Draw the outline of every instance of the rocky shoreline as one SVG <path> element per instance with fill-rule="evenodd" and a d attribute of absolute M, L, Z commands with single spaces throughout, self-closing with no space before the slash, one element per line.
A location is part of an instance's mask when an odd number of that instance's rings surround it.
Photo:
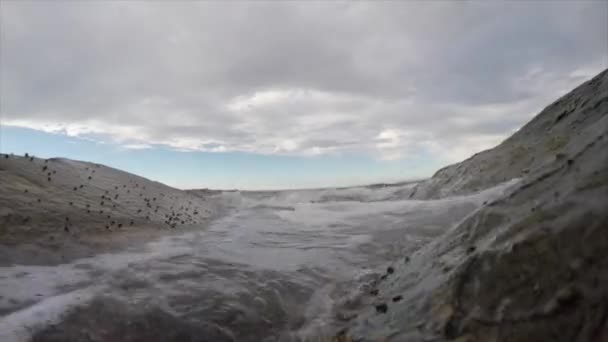
<path fill-rule="evenodd" d="M 487 204 L 456 227 L 414 253 L 395 261 L 383 278 L 371 283 L 367 301 L 370 305 L 355 316 L 333 340 L 341 341 L 604 341 L 608 339 L 608 274 L 608 152 L 608 72 L 606 70 L 549 106 L 528 124 L 496 148 L 482 152 L 461 163 L 449 166 L 437 172 L 432 178 L 417 185 L 410 198 L 433 198 L 465 193 L 492 186 L 506 180 L 521 177 L 521 181 L 501 198 Z"/>

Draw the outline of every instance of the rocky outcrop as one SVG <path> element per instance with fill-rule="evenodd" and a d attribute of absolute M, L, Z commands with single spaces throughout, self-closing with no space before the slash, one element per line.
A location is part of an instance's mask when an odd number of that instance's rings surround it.
<path fill-rule="evenodd" d="M 217 205 L 204 194 L 195 195 L 160 183 L 103 165 L 60 158 L 45 159 L 30 155 L 24 156 L 1 154 L 0 159 L 0 264 L 23 263 L 45 263 L 66 262 L 64 258 L 87 256 L 92 245 L 100 243 L 100 239 L 90 239 L 93 235 L 102 236 L 110 232 L 132 232 L 140 228 L 178 229 L 203 224 L 209 221 L 218 210 Z"/>
<path fill-rule="evenodd" d="M 394 271 L 373 283 L 369 294 L 361 300 L 369 304 L 339 335 L 338 340 L 387 341 L 608 341 L 608 186 L 608 72 L 605 71 L 548 107 L 517 133 L 494 149 L 480 153 L 465 161 L 441 170 L 431 179 L 420 185 L 414 197 L 426 198 L 466 192 L 492 185 L 510 178 L 522 177 L 521 181 L 500 199 L 488 203 L 461 223 L 419 250 L 395 262 Z M 382 312 L 376 310 L 382 304 Z"/>
<path fill-rule="evenodd" d="M 556 159 L 565 159 L 581 150 L 587 142 L 585 135 L 590 126 L 600 124 L 608 110 L 608 99 L 607 70 L 598 75 L 548 106 L 533 119 L 509 138 L 496 147 L 476 154 L 465 161 L 442 168 L 431 178 L 420 183 L 409 196 L 415 199 L 428 199 L 468 193 L 493 186 L 510 179 L 525 177 L 539 170 Z"/>

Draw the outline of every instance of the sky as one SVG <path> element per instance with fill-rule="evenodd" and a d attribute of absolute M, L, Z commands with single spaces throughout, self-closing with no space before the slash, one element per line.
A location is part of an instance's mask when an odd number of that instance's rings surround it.
<path fill-rule="evenodd" d="M 501 2 L 449 1 L 326 2 L 100 1 L 4 1 L 0 1 L 0 153 L 29 153 L 44 157 L 58 156 L 103 163 L 181 188 L 219 188 L 264 189 L 340 186 L 414 179 L 431 176 L 438 168 L 459 161 L 501 142 L 561 95 L 608 67 L 608 1 L 535 1 Z"/>

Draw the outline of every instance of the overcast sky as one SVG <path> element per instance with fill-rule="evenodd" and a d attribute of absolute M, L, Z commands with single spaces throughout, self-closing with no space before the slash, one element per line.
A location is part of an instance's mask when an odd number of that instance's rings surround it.
<path fill-rule="evenodd" d="M 67 139 L 85 139 L 97 143 L 96 150 L 113 148 L 203 156 L 226 153 L 250 158 L 258 155 L 260 164 L 277 157 L 285 163 L 302 162 L 301 167 L 347 158 L 371 161 L 379 167 L 358 181 L 399 177 L 394 167 L 403 167 L 402 179 L 425 176 L 441 165 L 457 161 L 500 142 L 556 98 L 608 66 L 608 1 L 600 1 L 432 2 L 229 2 L 189 1 L 183 2 L 103 1 L 2 1 L 0 19 L 0 100 L 3 129 L 29 128 Z M 294 187 L 339 184 L 339 174 L 318 175 L 306 181 L 284 178 L 282 186 Z M 272 178 L 255 182 L 217 183 L 210 186 L 271 187 Z M 30 139 L 25 130 L 12 130 L 3 148 L 19 146 L 19 139 Z M 414 173 L 407 170 L 422 159 L 428 165 Z M 188 183 L 168 182 L 178 186 L 201 186 L 193 176 Z M 56 154 L 76 158 L 57 144 Z"/>

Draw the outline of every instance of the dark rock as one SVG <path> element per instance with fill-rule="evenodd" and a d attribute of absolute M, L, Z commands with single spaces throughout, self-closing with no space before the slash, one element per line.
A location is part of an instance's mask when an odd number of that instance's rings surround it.
<path fill-rule="evenodd" d="M 380 303 L 382 304 L 377 304 L 375 307 L 377 313 L 386 313 L 388 310 L 388 305 L 385 303 Z"/>

